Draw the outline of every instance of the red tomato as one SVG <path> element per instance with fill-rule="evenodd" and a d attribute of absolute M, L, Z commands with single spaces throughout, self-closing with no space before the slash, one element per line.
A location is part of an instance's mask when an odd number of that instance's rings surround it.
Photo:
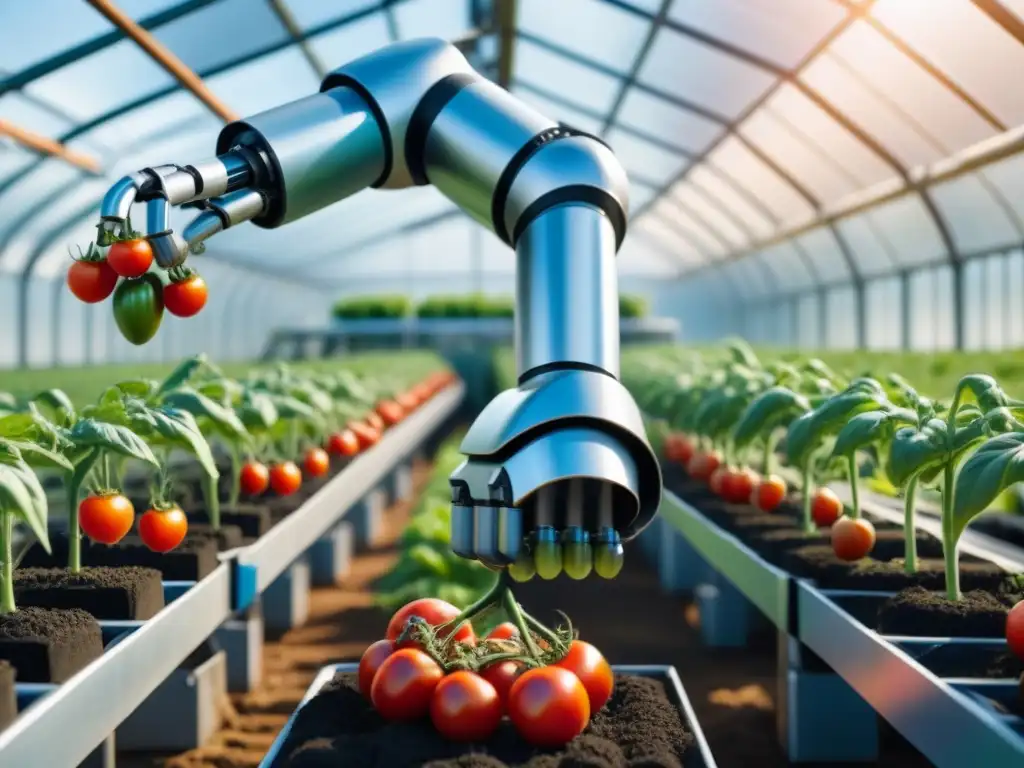
<path fill-rule="evenodd" d="M 404 648 L 395 651 L 381 663 L 371 685 L 371 702 L 380 714 L 387 720 L 405 721 L 421 719 L 430 711 L 431 699 L 438 684 L 444 677 L 444 671 L 431 657 L 421 650 L 413 648 Z"/>
<path fill-rule="evenodd" d="M 405 605 L 394 614 L 389 622 L 386 633 L 386 639 L 396 644 L 411 617 L 418 617 L 431 626 L 438 626 L 454 619 L 460 614 L 460 610 L 450 603 L 434 598 L 421 598 Z M 475 634 L 471 625 L 467 622 L 454 634 L 454 640 L 462 642 L 471 643 L 475 642 Z M 397 647 L 415 647 L 415 643 L 407 641 Z"/>
<path fill-rule="evenodd" d="M 497 730 L 504 712 L 502 700 L 492 684 L 473 672 L 459 670 L 449 674 L 438 683 L 433 693 L 430 705 L 431 720 L 439 733 L 450 741 L 461 742 L 485 741 Z"/>
<path fill-rule="evenodd" d="M 832 525 L 831 536 L 833 551 L 839 559 L 849 562 L 857 561 L 867 556 L 872 550 L 875 545 L 876 535 L 873 524 L 864 518 L 856 519 L 844 516 Z"/>
<path fill-rule="evenodd" d="M 1006 629 L 1006 637 L 1009 648 L 1015 655 L 1019 659 L 1024 661 L 1024 600 L 1016 604 L 1009 612 L 1007 616 Z"/>
<path fill-rule="evenodd" d="M 359 451 L 360 446 L 359 441 L 354 432 L 348 429 L 338 432 L 332 433 L 329 437 L 327 443 L 327 448 L 328 452 L 334 455 L 346 457 L 350 457 L 356 455 Z"/>
<path fill-rule="evenodd" d="M 257 496 L 265 492 L 269 485 L 270 475 L 269 471 L 266 466 L 261 463 L 254 461 L 249 461 L 244 464 L 241 469 L 239 478 L 241 491 L 248 496 Z"/>
<path fill-rule="evenodd" d="M 819 488 L 814 494 L 811 511 L 814 522 L 820 527 L 827 527 L 832 525 L 839 519 L 843 512 L 843 505 L 834 492 L 827 488 Z"/>
<path fill-rule="evenodd" d="M 503 640 L 518 639 L 520 635 L 518 628 L 511 622 L 504 622 L 493 629 L 486 637 L 492 640 Z"/>
<path fill-rule="evenodd" d="M 133 240 L 116 242 L 110 248 L 106 256 L 108 264 L 118 275 L 128 278 L 140 277 L 148 271 L 153 261 L 153 255 L 151 247 L 148 241 L 142 238 Z"/>
<path fill-rule="evenodd" d="M 269 472 L 269 480 L 272 490 L 280 496 L 286 496 L 296 492 L 302 484 L 302 473 L 293 461 L 285 461 L 272 466 Z"/>
<path fill-rule="evenodd" d="M 715 494 L 724 498 L 728 495 L 728 484 L 731 482 L 732 472 L 727 466 L 722 465 L 716 468 L 708 479 L 708 485 L 710 490 Z"/>
<path fill-rule="evenodd" d="M 382 417 L 374 411 L 370 411 L 366 416 L 364 420 L 367 425 L 378 433 L 384 432 L 386 425 Z"/>
<path fill-rule="evenodd" d="M 754 490 L 759 480 L 758 475 L 751 470 L 745 468 L 734 472 L 730 476 L 725 488 L 727 500 L 735 504 L 745 504 L 750 503 Z"/>
<path fill-rule="evenodd" d="M 577 676 L 587 692 L 591 713 L 596 713 L 602 708 L 611 696 L 613 689 L 613 675 L 610 665 L 597 648 L 586 642 L 575 640 L 571 644 L 567 655 L 555 665 L 571 672 Z"/>
<path fill-rule="evenodd" d="M 321 477 L 327 474 L 330 468 L 330 463 L 328 453 L 320 448 L 312 448 L 307 451 L 304 460 L 304 470 L 307 475 L 314 477 Z"/>
<path fill-rule="evenodd" d="M 174 549 L 184 540 L 188 526 L 186 517 L 180 508 L 174 507 L 166 510 L 158 509 L 150 509 L 141 518 L 139 522 L 139 535 L 145 545 L 155 552 L 165 553 Z"/>
<path fill-rule="evenodd" d="M 590 708 L 587 691 L 578 677 L 566 669 L 554 666 L 529 669 L 518 677 L 509 694 L 508 707 L 509 716 L 521 737 L 531 745 L 539 747 L 556 747 L 564 745 L 582 732 L 589 722 Z"/>
<path fill-rule="evenodd" d="M 681 455 L 680 451 L 681 439 L 679 435 L 674 433 L 670 433 L 665 437 L 663 449 L 665 458 L 671 462 L 676 462 L 681 461 Z"/>
<path fill-rule="evenodd" d="M 403 420 L 405 413 L 402 407 L 395 400 L 386 400 L 377 404 L 375 409 L 377 414 L 381 417 L 386 427 L 393 427 Z"/>
<path fill-rule="evenodd" d="M 413 390 L 398 394 L 395 398 L 395 402 L 402 410 L 404 416 L 416 409 L 419 404 L 419 400 Z"/>
<path fill-rule="evenodd" d="M 349 423 L 347 428 L 355 435 L 358 441 L 360 450 L 365 450 L 376 444 L 380 439 L 381 435 L 379 430 L 363 422 L 354 421 Z"/>
<path fill-rule="evenodd" d="M 679 455 L 678 462 L 686 467 L 696 452 L 695 444 L 685 436 L 680 436 L 678 449 Z"/>
<path fill-rule="evenodd" d="M 100 261 L 75 260 L 69 269 L 66 278 L 68 287 L 75 297 L 86 303 L 96 303 L 101 302 L 108 298 L 116 287 L 118 276 L 105 260 Z"/>
<path fill-rule="evenodd" d="M 372 683 L 382 663 L 394 653 L 394 645 L 389 640 L 378 640 L 369 646 L 364 652 L 360 660 L 358 668 L 358 682 L 359 688 L 363 695 L 370 699 Z"/>
<path fill-rule="evenodd" d="M 753 503 L 760 511 L 771 512 L 778 508 L 785 497 L 787 489 L 785 481 L 778 476 L 772 475 L 760 481 L 753 498 Z"/>
<path fill-rule="evenodd" d="M 718 454 L 714 452 L 705 453 L 701 452 L 695 452 L 686 468 L 688 474 L 694 479 L 706 481 L 710 479 L 712 475 L 720 466 L 721 460 Z"/>
<path fill-rule="evenodd" d="M 178 282 L 173 282 L 165 286 L 163 290 L 164 305 L 167 311 L 176 316 L 185 318 L 194 316 L 200 312 L 206 304 L 208 296 L 208 290 L 205 282 L 198 274 L 194 274 Z"/>
<path fill-rule="evenodd" d="M 134 508 L 130 500 L 117 492 L 108 494 L 92 495 L 82 500 L 79 506 L 79 525 L 86 536 L 98 543 L 110 545 L 118 542 L 130 531 L 134 521 Z"/>
<path fill-rule="evenodd" d="M 525 669 L 524 665 L 515 661 L 507 660 L 489 665 L 480 671 L 481 676 L 495 688 L 504 706 L 507 704 L 510 691 L 515 682 Z"/>

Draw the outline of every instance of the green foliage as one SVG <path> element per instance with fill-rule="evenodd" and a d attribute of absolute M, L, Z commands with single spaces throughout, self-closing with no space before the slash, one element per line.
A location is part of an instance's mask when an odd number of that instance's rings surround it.
<path fill-rule="evenodd" d="M 393 318 L 403 318 L 412 315 L 412 302 L 405 296 L 396 295 L 392 296 L 364 296 L 340 300 L 334 306 L 332 312 L 334 317 L 347 320 Z"/>

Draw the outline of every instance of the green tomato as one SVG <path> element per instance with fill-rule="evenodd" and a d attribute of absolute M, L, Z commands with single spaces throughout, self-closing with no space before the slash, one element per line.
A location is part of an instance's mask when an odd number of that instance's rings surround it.
<path fill-rule="evenodd" d="M 556 541 L 546 541 L 542 540 L 534 543 L 533 548 L 533 555 L 537 573 L 543 580 L 550 580 L 556 578 L 562 571 L 563 562 L 562 549 L 560 543 Z"/>
<path fill-rule="evenodd" d="M 565 574 L 575 580 L 581 580 L 587 577 L 592 570 L 593 558 L 592 548 L 589 543 L 581 542 L 568 542 L 563 545 L 563 566 Z"/>
<path fill-rule="evenodd" d="M 139 278 L 123 280 L 116 289 L 113 297 L 114 319 L 123 337 L 133 345 L 143 345 L 154 337 L 158 330 L 163 316 L 164 306 L 161 282 L 155 274 L 148 273 Z"/>

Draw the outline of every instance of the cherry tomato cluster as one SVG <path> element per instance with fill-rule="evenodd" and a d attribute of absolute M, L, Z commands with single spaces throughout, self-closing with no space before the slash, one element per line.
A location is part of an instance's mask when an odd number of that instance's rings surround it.
<path fill-rule="evenodd" d="M 380 715 L 391 721 L 411 721 L 429 717 L 437 731 L 452 742 L 480 742 L 492 736 L 506 715 L 522 738 L 535 747 L 559 747 L 577 736 L 587 727 L 592 713 L 601 709 L 613 694 L 613 673 L 607 661 L 593 645 L 573 639 L 563 657 L 545 666 L 530 665 L 515 653 L 522 650 L 519 631 L 512 622 L 499 625 L 485 637 L 479 639 L 469 621 L 459 625 L 454 635 L 441 631 L 449 656 L 440 658 L 410 636 L 409 628 L 418 621 L 435 628 L 455 621 L 462 615 L 456 607 L 440 599 L 424 598 L 405 605 L 390 618 L 385 638 L 368 647 L 359 662 L 358 685 Z M 500 658 L 488 662 L 487 648 L 512 652 L 493 654 Z M 469 661 L 473 650 L 482 651 L 475 657 L 484 661 L 476 665 Z M 548 647 L 541 638 L 533 641 Z"/>
<path fill-rule="evenodd" d="M 116 491 L 104 491 L 87 496 L 79 505 L 79 527 L 94 542 L 109 545 L 116 544 L 129 533 L 135 521 L 135 508 L 128 498 Z M 165 553 L 175 549 L 184 540 L 188 527 L 187 518 L 179 506 L 160 504 L 149 509 L 139 518 L 138 532 L 141 539 L 148 548 L 156 552 Z"/>
<path fill-rule="evenodd" d="M 112 295 L 115 322 L 125 339 L 136 345 L 144 344 L 154 337 L 161 323 L 164 311 L 183 318 L 196 316 L 206 304 L 208 293 L 206 282 L 193 270 L 184 266 L 175 267 L 167 271 L 169 282 L 165 285 L 153 270 L 153 251 L 147 240 L 132 233 L 129 239 L 115 240 L 105 255 L 94 243 L 76 258 L 67 273 L 67 286 L 78 299 L 86 303 L 100 303 Z"/>
<path fill-rule="evenodd" d="M 773 512 L 781 505 L 788 491 L 784 479 L 774 475 L 762 477 L 748 468 L 736 469 L 728 466 L 717 451 L 701 451 L 686 435 L 672 434 L 665 439 L 664 453 L 667 460 L 681 464 L 692 479 L 706 482 L 711 491 L 726 501 L 735 504 L 750 504 L 764 512 Z M 844 516 L 844 506 L 834 492 L 827 488 L 818 488 L 812 498 L 811 507 L 812 518 L 819 528 L 829 528 L 833 550 L 837 557 L 845 561 L 857 561 L 867 556 L 873 549 L 876 536 L 874 527 L 869 520 Z"/>

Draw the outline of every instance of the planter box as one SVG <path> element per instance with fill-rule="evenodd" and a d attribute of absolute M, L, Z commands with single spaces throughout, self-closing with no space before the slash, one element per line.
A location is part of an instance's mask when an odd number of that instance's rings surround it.
<path fill-rule="evenodd" d="M 261 601 L 265 632 L 268 637 L 278 637 L 294 627 L 303 625 L 309 617 L 310 565 L 306 556 L 301 556 L 268 587 L 261 597 Z"/>
<path fill-rule="evenodd" d="M 348 574 L 354 549 L 354 527 L 351 521 L 344 520 L 325 536 L 317 541 L 309 552 L 312 586 L 332 586 L 336 584 Z"/>
<path fill-rule="evenodd" d="M 222 624 L 216 631 L 216 640 L 227 656 L 227 681 L 228 691 L 232 693 L 242 693 L 252 691 L 262 680 L 263 664 L 264 625 L 261 607 L 261 602 L 257 601 L 245 611 L 238 614 Z"/>
<path fill-rule="evenodd" d="M 615 674 L 651 678 L 663 683 L 671 706 L 677 708 L 684 728 L 692 737 L 692 743 L 686 751 L 686 768 L 716 768 L 716 764 L 705 739 L 683 686 L 674 668 L 669 666 L 614 666 Z M 299 712 L 313 700 L 321 690 L 340 673 L 354 673 L 359 665 L 350 663 L 332 665 L 322 668 L 297 709 L 281 732 L 260 764 L 260 768 L 280 768 L 285 757 L 283 750 L 296 723 Z M 319 734 L 303 734 L 312 739 Z"/>

